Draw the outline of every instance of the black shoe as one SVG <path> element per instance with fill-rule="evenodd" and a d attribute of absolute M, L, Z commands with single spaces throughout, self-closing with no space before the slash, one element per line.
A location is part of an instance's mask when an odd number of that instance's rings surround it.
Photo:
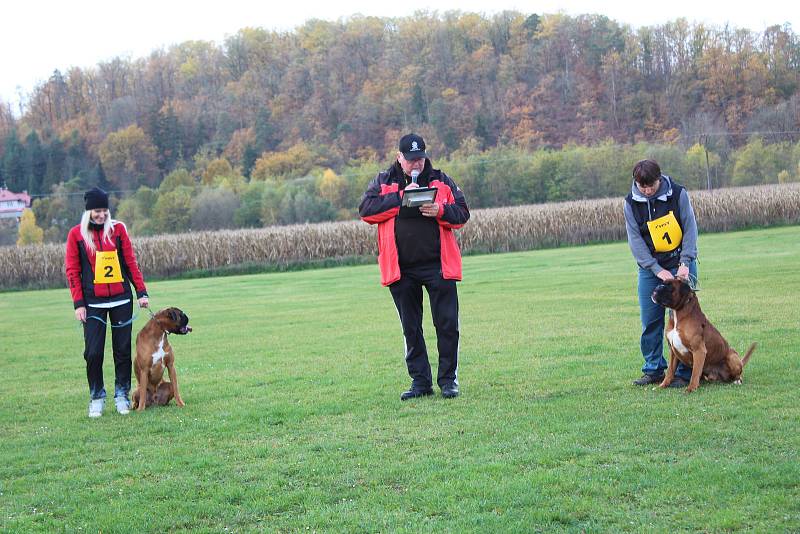
<path fill-rule="evenodd" d="M 664 374 L 649 374 L 645 373 L 639 379 L 632 381 L 633 385 L 642 386 L 653 384 L 660 384 L 664 378 Z"/>
<path fill-rule="evenodd" d="M 672 381 L 668 387 L 671 388 L 683 388 L 688 386 L 689 385 L 689 381 L 681 377 L 675 376 Z"/>
<path fill-rule="evenodd" d="M 433 395 L 433 389 L 419 389 L 412 387 L 407 391 L 403 392 L 400 397 L 401 401 L 403 401 L 414 398 Z"/>
<path fill-rule="evenodd" d="M 445 386 L 441 388 L 442 398 L 453 398 L 458 397 L 460 393 L 458 388 L 455 384 L 451 384 Z"/>

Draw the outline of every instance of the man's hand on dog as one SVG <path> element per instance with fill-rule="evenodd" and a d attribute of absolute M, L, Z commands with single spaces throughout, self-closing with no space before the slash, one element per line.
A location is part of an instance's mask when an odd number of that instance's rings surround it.
<path fill-rule="evenodd" d="M 674 278 L 670 271 L 666 270 L 667 269 L 662 269 L 657 275 L 658 278 L 663 281 L 667 281 L 672 279 Z"/>
<path fill-rule="evenodd" d="M 659 279 L 666 282 L 672 279 L 677 278 L 684 280 L 688 280 L 689 272 L 688 266 L 680 265 L 677 271 L 676 276 L 673 276 L 671 272 L 663 268 L 657 275 Z"/>

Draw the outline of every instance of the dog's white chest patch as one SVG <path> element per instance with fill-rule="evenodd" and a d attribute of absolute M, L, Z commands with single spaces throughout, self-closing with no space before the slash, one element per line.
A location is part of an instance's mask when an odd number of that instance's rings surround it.
<path fill-rule="evenodd" d="M 676 328 L 674 328 L 667 333 L 667 337 L 672 347 L 677 351 L 682 354 L 688 354 L 689 350 L 684 345 Z"/>
<path fill-rule="evenodd" d="M 161 361 L 166 354 L 163 348 L 165 336 L 167 334 L 163 334 L 157 350 L 152 355 L 152 365 L 155 365 Z"/>

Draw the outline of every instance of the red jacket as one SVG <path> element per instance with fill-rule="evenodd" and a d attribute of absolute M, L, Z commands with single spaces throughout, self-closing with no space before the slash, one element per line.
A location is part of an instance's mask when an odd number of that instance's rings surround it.
<path fill-rule="evenodd" d="M 144 280 L 137 263 L 125 225 L 119 221 L 113 221 L 110 240 L 102 240 L 102 230 L 89 230 L 98 251 L 110 251 L 117 250 L 123 282 L 94 285 L 95 254 L 86 247 L 78 224 L 71 229 L 67 238 L 65 262 L 66 275 L 75 309 L 82 306 L 133 298 L 129 282 L 134 283 L 138 299 L 147 295 Z"/>
<path fill-rule="evenodd" d="M 381 284 L 387 286 L 399 280 L 401 276 L 394 228 L 395 218 L 399 213 L 403 191 L 405 187 L 405 177 L 397 162 L 392 167 L 378 174 L 370 183 L 362 199 L 359 211 L 362 220 L 370 224 L 378 224 L 378 261 L 381 273 Z M 469 219 L 469 210 L 463 193 L 451 178 L 440 170 L 431 168 L 429 186 L 437 188 L 436 202 L 441 207 L 435 221 L 439 223 L 442 277 L 446 279 L 462 280 L 461 254 L 453 230 L 462 227 Z M 425 167 L 430 167 L 429 159 Z"/>

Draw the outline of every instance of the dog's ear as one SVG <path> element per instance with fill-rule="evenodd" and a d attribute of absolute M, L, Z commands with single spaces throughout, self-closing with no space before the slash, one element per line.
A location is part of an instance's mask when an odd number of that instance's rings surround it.
<path fill-rule="evenodd" d="M 692 289 L 687 281 L 681 280 L 681 282 L 679 286 L 679 294 L 681 299 L 683 299 L 687 297 L 692 291 Z"/>
<path fill-rule="evenodd" d="M 177 312 L 175 308 L 170 308 L 169 313 L 169 315 L 172 321 L 177 322 L 178 322 L 179 318 L 179 313 Z"/>

